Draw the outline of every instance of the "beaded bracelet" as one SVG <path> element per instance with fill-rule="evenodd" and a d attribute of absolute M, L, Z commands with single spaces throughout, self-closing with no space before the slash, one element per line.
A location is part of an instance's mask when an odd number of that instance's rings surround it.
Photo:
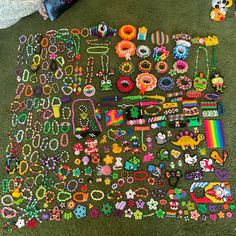
<path fill-rule="evenodd" d="M 144 188 L 145 187 L 141 187 L 139 188 L 134 191 L 136 195 L 136 197 L 139 197 L 144 198 L 148 197 L 149 193 L 148 194 L 148 189 Z M 140 191 L 144 191 L 144 194 L 138 194 L 138 192 L 142 192 Z"/>
<path fill-rule="evenodd" d="M 161 90 L 166 91 L 173 89 L 174 85 L 174 80 L 170 77 L 165 76 L 165 77 L 160 78 L 158 81 L 158 86 Z"/>
<path fill-rule="evenodd" d="M 173 53 L 174 57 L 180 60 L 183 60 L 187 58 L 189 51 L 187 47 L 183 45 L 178 45 L 174 48 Z"/>
<path fill-rule="evenodd" d="M 10 206 L 14 204 L 14 201 L 12 196 L 10 195 L 5 195 L 1 198 L 1 202 L 3 206 Z M 8 199 L 8 201 L 5 201 L 5 199 Z"/>
<path fill-rule="evenodd" d="M 39 159 L 40 156 L 38 151 L 36 150 L 33 152 L 32 153 L 30 157 L 30 162 L 33 163 L 37 163 Z M 33 159 L 35 155 L 36 154 L 37 154 L 37 158 L 38 159 L 34 160 Z"/>
<path fill-rule="evenodd" d="M 44 122 L 43 127 L 43 133 L 45 134 L 49 134 L 51 130 L 51 122 L 47 120 L 48 121 Z"/>
<path fill-rule="evenodd" d="M 174 70 L 179 74 L 183 74 L 187 72 L 188 68 L 188 66 L 187 62 L 186 62 L 182 60 L 179 60 L 175 62 L 173 66 Z"/>
<path fill-rule="evenodd" d="M 25 96 L 28 97 L 32 96 L 33 94 L 33 87 L 29 84 L 28 84 L 25 89 Z"/>
<path fill-rule="evenodd" d="M 37 134 L 41 132 L 42 132 L 43 128 L 42 124 L 37 120 L 36 122 L 35 120 L 34 126 L 34 130 L 36 134 L 37 132 Z"/>
<path fill-rule="evenodd" d="M 68 134 L 64 133 L 63 133 L 60 138 L 60 145 L 64 148 L 68 146 L 69 142 L 69 138 Z"/>
<path fill-rule="evenodd" d="M 47 149 L 49 142 L 48 143 L 49 138 L 48 137 L 44 137 L 46 138 L 43 138 L 41 144 L 40 145 L 40 149 L 41 151 L 45 151 Z"/>
<path fill-rule="evenodd" d="M 152 64 L 149 60 L 145 59 L 146 60 L 143 60 L 138 63 L 138 67 L 139 71 L 143 72 L 141 73 L 146 73 L 150 72 L 152 68 Z"/>
<path fill-rule="evenodd" d="M 22 80 L 24 83 L 28 81 L 29 80 L 29 76 L 30 74 L 29 70 L 25 69 L 24 69 L 22 77 Z"/>
<path fill-rule="evenodd" d="M 123 61 L 119 67 L 119 71 L 122 75 L 126 76 L 130 76 L 134 71 L 135 70 L 134 67 L 133 63 L 129 61 L 124 61 L 124 63 Z"/>
<path fill-rule="evenodd" d="M 39 133 L 35 135 L 34 136 L 32 140 L 32 145 L 36 150 L 40 145 L 41 141 L 41 137 Z"/>
<path fill-rule="evenodd" d="M 8 219 L 15 218 L 17 214 L 17 211 L 10 207 L 4 207 L 1 211 L 2 217 L 6 219 Z M 6 214 L 5 211 L 9 212 Z"/>
<path fill-rule="evenodd" d="M 46 194 L 46 190 L 47 192 L 46 188 L 44 188 L 41 184 L 37 190 L 36 189 L 35 195 L 38 201 L 39 201 L 45 198 Z M 42 195 L 41 196 L 39 195 L 40 191 L 42 191 Z"/>
<path fill-rule="evenodd" d="M 26 200 L 31 200 L 33 196 L 33 193 L 31 189 L 29 188 L 23 188 L 21 191 L 21 197 Z M 26 193 L 30 194 L 28 195 L 30 196 L 23 195 Z"/>
<path fill-rule="evenodd" d="M 91 47 L 88 47 L 87 49 L 87 53 L 92 54 L 104 54 L 108 53 L 109 49 L 109 47 L 105 46 L 95 46 Z"/>
<path fill-rule="evenodd" d="M 88 194 L 83 192 L 75 192 L 77 193 L 73 194 L 73 200 L 77 203 L 86 202 L 88 198 Z M 77 198 L 77 196 L 80 196 L 80 199 Z M 82 196 L 82 200 L 81 198 Z"/>
<path fill-rule="evenodd" d="M 155 67 L 156 71 L 160 74 L 163 74 L 167 72 L 168 70 L 168 64 L 164 61 L 161 61 L 157 62 Z"/>
<path fill-rule="evenodd" d="M 25 159 L 31 155 L 32 149 L 32 148 L 30 144 L 24 144 L 24 146 L 22 148 L 22 155 L 24 156 L 24 160 Z M 26 153 L 26 149 L 28 148 L 28 150 Z"/>
<path fill-rule="evenodd" d="M 190 78 L 186 76 L 182 75 L 184 76 L 179 76 L 176 81 L 177 88 L 178 86 L 180 90 L 187 90 L 191 88 L 192 86 L 192 82 Z"/>
<path fill-rule="evenodd" d="M 70 157 L 69 154 L 69 152 L 67 151 L 63 151 L 60 156 L 60 160 L 64 163 L 68 162 Z"/>
<path fill-rule="evenodd" d="M 19 167 L 19 173 L 21 176 L 25 174 L 28 170 L 28 162 L 24 160 L 22 160 L 21 162 L 20 160 Z M 23 168 L 23 164 L 27 165 L 26 166 L 24 170 L 22 170 Z"/>
<path fill-rule="evenodd" d="M 162 46 L 160 47 L 156 47 L 154 48 L 153 57 L 155 62 L 162 61 L 166 60 L 169 55 L 169 51 L 165 48 L 167 47 Z"/>
<path fill-rule="evenodd" d="M 52 191 L 47 191 L 45 196 L 46 202 L 46 204 L 48 204 L 54 201 L 56 194 Z M 51 198 L 52 199 L 49 199 L 49 195 Z"/>
<path fill-rule="evenodd" d="M 59 147 L 59 141 L 56 139 L 54 138 L 50 140 L 49 143 L 49 149 L 52 151 L 56 151 Z M 53 141 L 54 143 L 55 146 L 53 148 Z"/>
<path fill-rule="evenodd" d="M 64 120 L 66 120 L 70 118 L 71 116 L 71 109 L 68 107 L 63 107 L 62 112 L 62 116 Z M 66 112 L 68 112 L 67 116 L 66 114 L 65 116 Z"/>
<path fill-rule="evenodd" d="M 78 182 L 75 180 L 73 179 L 69 181 L 66 186 L 68 192 L 74 192 L 78 187 Z M 70 184 L 71 186 L 72 184 L 76 184 L 75 185 L 73 189 L 69 188 Z"/>
<path fill-rule="evenodd" d="M 51 129 L 52 131 L 53 136 L 54 135 L 58 135 L 60 131 L 60 127 L 58 121 L 56 120 L 55 119 L 52 123 Z M 56 130 L 55 128 L 56 126 Z"/>
<path fill-rule="evenodd" d="M 53 111 L 48 109 L 44 111 L 43 115 L 43 119 L 46 119 L 47 120 L 51 118 L 52 116 L 53 118 Z"/>
<path fill-rule="evenodd" d="M 16 142 L 21 143 L 23 141 L 24 135 L 24 130 L 18 130 L 14 137 L 15 137 L 16 141 Z"/>
<path fill-rule="evenodd" d="M 144 112 L 145 115 L 150 116 L 156 116 L 161 112 L 162 108 L 161 107 L 156 105 L 157 106 L 152 105 L 148 105 L 150 106 L 145 107 Z M 152 113 L 151 113 L 147 111 L 152 109 L 155 108 L 156 110 L 156 111 Z"/>
<path fill-rule="evenodd" d="M 143 58 L 147 58 L 151 53 L 151 51 L 149 47 L 144 45 L 139 45 L 136 50 L 136 53 L 139 57 Z"/>
<path fill-rule="evenodd" d="M 42 186 L 43 181 L 45 176 L 43 176 L 45 175 L 40 173 L 35 177 L 34 182 L 34 183 L 36 187 L 41 186 Z M 42 179 L 40 183 L 38 183 L 38 180 L 41 176 L 42 178 Z"/>
<path fill-rule="evenodd" d="M 22 114 L 18 115 L 17 120 L 18 123 L 22 125 L 24 125 L 26 122 L 28 118 L 28 114 L 24 113 L 20 113 Z"/>
<path fill-rule="evenodd" d="M 47 81 L 47 78 L 45 74 L 40 74 L 39 79 L 41 85 L 45 85 Z"/>
<path fill-rule="evenodd" d="M 60 202 L 65 202 L 71 199 L 72 196 L 73 195 L 69 192 L 62 191 L 58 193 L 57 196 L 57 200 Z M 65 197 L 62 199 L 61 196 Z"/>
<path fill-rule="evenodd" d="M 90 193 L 90 197 L 95 201 L 101 201 L 105 196 L 104 192 L 100 190 L 94 190 Z M 94 197 L 95 194 L 99 194 L 102 196 L 98 197 Z"/>

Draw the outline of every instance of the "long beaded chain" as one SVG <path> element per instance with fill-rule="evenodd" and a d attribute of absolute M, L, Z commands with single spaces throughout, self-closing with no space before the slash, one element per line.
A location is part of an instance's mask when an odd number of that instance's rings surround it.
<path fill-rule="evenodd" d="M 206 48 L 202 46 L 199 46 L 196 54 L 196 59 L 195 70 L 194 77 L 197 77 L 198 75 L 199 58 L 199 53 L 200 49 L 203 49 L 204 50 L 206 55 L 205 54 L 206 64 L 207 72 L 205 78 L 208 79 L 209 77 L 209 61 L 208 52 Z"/>
<path fill-rule="evenodd" d="M 214 75 L 217 71 L 217 67 L 216 52 L 216 48 L 217 47 L 213 46 L 212 53 L 212 58 L 211 62 L 212 66 L 212 72 Z"/>
<path fill-rule="evenodd" d="M 80 48 L 81 42 L 80 37 L 78 35 L 74 35 L 73 38 L 75 47 L 76 55 L 76 65 L 74 69 L 74 74 L 76 86 L 76 95 L 79 95 L 81 93 L 82 89 L 82 67 L 79 66 L 79 62 L 81 58 L 80 52 Z M 77 42 L 74 40 L 77 39 Z"/>
<path fill-rule="evenodd" d="M 91 84 L 93 79 L 94 73 L 94 57 L 89 57 L 87 61 L 86 72 L 86 77 L 85 84 Z"/>

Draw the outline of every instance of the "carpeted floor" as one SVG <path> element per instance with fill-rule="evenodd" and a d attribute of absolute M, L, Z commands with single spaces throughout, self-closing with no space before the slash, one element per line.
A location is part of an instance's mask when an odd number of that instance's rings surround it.
<path fill-rule="evenodd" d="M 15 94 L 16 85 L 14 68 L 16 68 L 16 52 L 19 35 L 43 32 L 52 29 L 93 26 L 102 20 L 113 26 L 116 27 L 129 23 L 139 26 L 144 25 L 151 31 L 160 29 L 170 34 L 178 32 L 185 32 L 194 35 L 217 35 L 220 40 L 220 45 L 217 52 L 218 65 L 222 74 L 225 78 L 227 88 L 224 95 L 225 112 L 224 123 L 229 159 L 225 167 L 229 169 L 231 175 L 229 179 L 235 194 L 236 173 L 235 151 L 234 144 L 236 137 L 234 131 L 236 124 L 235 94 L 236 88 L 235 72 L 236 38 L 236 20 L 233 15 L 233 8 L 230 9 L 225 21 L 220 23 L 212 22 L 209 18 L 209 13 L 211 9 L 211 1 L 209 0 L 135 0 L 124 1 L 110 0 L 80 0 L 73 8 L 66 12 L 55 22 L 43 21 L 39 14 L 37 13 L 22 20 L 11 28 L 0 31 L 0 105 L 1 109 L 0 122 L 0 153 L 3 153 L 7 143 L 6 136 L 11 126 L 9 107 L 11 101 Z M 144 235 L 179 235 L 183 236 L 188 235 L 223 235 L 230 236 L 236 235 L 236 221 L 235 217 L 231 219 L 206 223 L 192 222 L 187 222 L 169 219 L 159 220 L 155 218 L 145 219 L 141 221 L 128 220 L 123 218 L 119 220 L 112 218 L 103 218 L 101 217 L 97 220 L 91 221 L 87 219 L 78 221 L 75 219 L 58 223 L 48 222 L 38 226 L 35 230 L 31 231 L 25 229 L 17 231 L 16 235 L 32 235 L 37 236 L 56 235 L 60 236 L 65 235 L 92 235 L 110 235 L 135 235 L 139 236 Z M 0 175 L 2 176 L 5 170 L 0 165 Z"/>

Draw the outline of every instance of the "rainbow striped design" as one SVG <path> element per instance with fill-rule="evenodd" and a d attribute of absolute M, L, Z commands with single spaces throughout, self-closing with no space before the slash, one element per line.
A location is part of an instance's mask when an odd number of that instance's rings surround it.
<path fill-rule="evenodd" d="M 197 101 L 194 99 L 186 100 L 186 99 L 182 101 L 183 108 L 184 107 L 196 107 L 197 105 Z"/>
<path fill-rule="evenodd" d="M 204 127 L 206 134 L 206 139 L 207 147 L 210 148 L 224 148 L 225 146 L 224 134 L 223 130 L 222 121 L 220 120 L 204 120 Z"/>
<path fill-rule="evenodd" d="M 170 42 L 170 36 L 166 34 L 164 34 L 161 30 L 160 32 L 159 30 L 151 34 L 150 39 L 153 44 L 162 45 L 166 44 Z"/>
<path fill-rule="evenodd" d="M 173 211 L 175 212 L 167 211 L 165 216 L 167 217 L 165 218 L 176 218 L 177 216 L 177 212 Z"/>

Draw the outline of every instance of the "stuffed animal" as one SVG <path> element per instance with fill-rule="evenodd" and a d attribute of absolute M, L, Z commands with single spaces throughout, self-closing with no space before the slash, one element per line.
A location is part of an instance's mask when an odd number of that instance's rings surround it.
<path fill-rule="evenodd" d="M 212 0 L 212 5 L 213 9 L 210 14 L 211 19 L 215 21 L 224 21 L 226 14 L 227 11 L 229 7 L 231 7 L 233 3 L 233 0 Z"/>

